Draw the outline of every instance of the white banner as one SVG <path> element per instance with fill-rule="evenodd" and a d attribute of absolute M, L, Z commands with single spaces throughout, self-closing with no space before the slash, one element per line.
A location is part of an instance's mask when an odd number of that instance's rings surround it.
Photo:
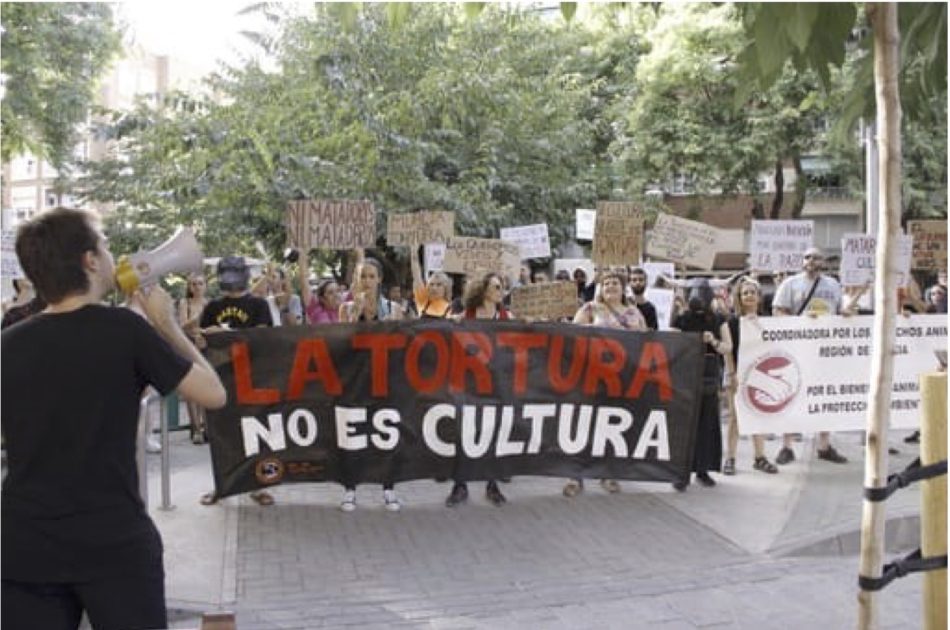
<path fill-rule="evenodd" d="M 2 263 L 2 269 L 0 269 L 0 277 L 13 279 L 25 277 L 18 260 L 15 250 L 16 231 L 11 230 L 3 230 L 0 236 L 0 244 L 2 244 L 2 250 L 0 250 L 0 263 Z"/>
<path fill-rule="evenodd" d="M 446 244 L 442 243 L 428 243 L 424 245 L 425 267 L 425 273 L 429 274 L 433 272 L 442 270 L 442 266 L 445 255 L 446 248 Z"/>
<path fill-rule="evenodd" d="M 866 426 L 870 376 L 873 316 L 828 316 L 817 318 L 788 316 L 742 320 L 737 374 L 739 379 L 736 401 L 739 429 L 741 434 L 861 430 Z M 918 376 L 937 369 L 935 350 L 947 348 L 947 316 L 942 314 L 897 317 L 890 424 L 891 428 L 913 428 L 919 425 L 920 403 Z"/>
<path fill-rule="evenodd" d="M 643 262 L 640 266 L 647 273 L 647 287 L 654 287 L 657 279 L 661 274 L 671 281 L 675 279 L 675 265 L 671 262 Z"/>
<path fill-rule="evenodd" d="M 521 260 L 525 260 L 533 258 L 547 258 L 551 256 L 548 228 L 547 223 L 505 228 L 500 228 L 500 239 L 519 245 Z"/>
<path fill-rule="evenodd" d="M 576 238 L 578 241 L 583 240 L 590 241 L 593 239 L 596 216 L 596 210 L 592 209 L 576 209 Z"/>
<path fill-rule="evenodd" d="M 659 330 L 669 330 L 671 325 L 671 318 L 673 309 L 674 293 L 673 289 L 666 289 L 648 288 L 645 293 L 646 299 L 654 305 L 657 312 L 658 326 Z"/>
<path fill-rule="evenodd" d="M 847 233 L 842 236 L 841 243 L 842 255 L 840 265 L 840 273 L 841 285 L 845 287 L 859 287 L 873 282 L 876 262 L 876 236 L 860 233 Z M 913 238 L 909 236 L 900 234 L 897 241 L 898 252 L 897 261 L 897 286 L 902 287 L 907 286 L 910 276 L 910 270 L 913 247 Z"/>
<path fill-rule="evenodd" d="M 799 272 L 802 268 L 802 256 L 807 249 L 813 245 L 814 231 L 814 222 L 810 220 L 752 220 L 751 224 L 749 245 L 750 257 L 750 268 L 757 271 L 783 272 L 788 271 Z"/>

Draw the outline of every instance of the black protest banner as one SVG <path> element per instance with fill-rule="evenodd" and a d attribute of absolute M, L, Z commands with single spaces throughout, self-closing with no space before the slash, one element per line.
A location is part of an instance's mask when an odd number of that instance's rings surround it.
<path fill-rule="evenodd" d="M 701 386 L 702 346 L 699 335 L 686 333 L 644 333 L 562 324 L 525 324 L 513 322 L 420 320 L 416 321 L 251 329 L 209 335 L 207 355 L 228 389 L 228 406 L 207 414 L 216 489 L 221 497 L 283 482 L 332 481 L 350 484 L 444 477 L 470 480 L 522 475 L 671 481 L 687 474 L 691 463 Z"/>

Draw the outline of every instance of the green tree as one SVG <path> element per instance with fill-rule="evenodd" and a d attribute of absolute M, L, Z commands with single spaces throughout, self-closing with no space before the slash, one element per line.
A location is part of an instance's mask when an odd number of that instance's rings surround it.
<path fill-rule="evenodd" d="M 3 141 L 0 149 L 2 161 L 9 161 L 13 156 L 28 151 L 49 161 L 58 171 L 69 167 L 78 139 L 78 128 L 86 120 L 95 95 L 96 81 L 120 49 L 121 36 L 113 20 L 111 5 L 103 3 L 39 3 L 5 2 L 0 10 L 3 33 L 0 37 L 0 66 L 5 77 L 3 104 L 0 114 Z"/>

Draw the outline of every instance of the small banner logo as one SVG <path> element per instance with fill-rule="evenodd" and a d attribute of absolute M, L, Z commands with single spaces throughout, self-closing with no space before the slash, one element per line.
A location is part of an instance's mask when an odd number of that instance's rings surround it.
<path fill-rule="evenodd" d="M 792 356 L 780 351 L 772 351 L 759 358 L 747 369 L 743 394 L 748 405 L 762 413 L 774 414 L 783 411 L 799 392 L 802 380 L 799 366 Z"/>

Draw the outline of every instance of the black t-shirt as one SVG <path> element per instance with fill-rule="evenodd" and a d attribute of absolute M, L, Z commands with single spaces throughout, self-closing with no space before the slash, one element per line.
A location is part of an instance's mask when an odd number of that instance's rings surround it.
<path fill-rule="evenodd" d="M 207 305 L 202 313 L 199 326 L 203 328 L 226 325 L 232 329 L 249 328 L 260 326 L 274 326 L 267 300 L 249 294 L 245 294 L 239 297 L 230 297 L 226 296 L 212 301 Z"/>
<path fill-rule="evenodd" d="M 658 318 L 655 306 L 650 301 L 645 301 L 642 303 L 635 302 L 636 306 L 643 316 L 649 330 L 658 330 Z"/>
<path fill-rule="evenodd" d="M 176 388 L 191 367 L 143 318 L 126 309 L 89 305 L 71 312 L 56 314 L 41 313 L 1 333 L 3 370 L 0 376 L 1 420 L 8 457 L 8 471 L 2 490 L 2 572 L 4 579 L 37 582 L 69 582 L 134 573 L 161 552 L 161 540 L 140 498 L 135 454 L 140 397 L 148 384 L 165 394 Z"/>

